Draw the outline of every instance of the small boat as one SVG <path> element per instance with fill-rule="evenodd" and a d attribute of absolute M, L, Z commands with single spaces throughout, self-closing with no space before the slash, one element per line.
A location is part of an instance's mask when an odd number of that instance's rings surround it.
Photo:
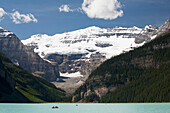
<path fill-rule="evenodd" d="M 53 106 L 52 109 L 59 108 L 58 106 Z"/>

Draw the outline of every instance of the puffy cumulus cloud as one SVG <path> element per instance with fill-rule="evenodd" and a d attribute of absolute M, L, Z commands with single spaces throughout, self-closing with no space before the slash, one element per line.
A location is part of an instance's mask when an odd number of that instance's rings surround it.
<path fill-rule="evenodd" d="M 34 22 L 37 23 L 38 21 L 34 16 L 34 15 L 30 13 L 28 14 L 21 14 L 17 11 L 14 10 L 16 9 L 11 10 L 16 12 L 11 13 L 7 12 L 5 12 L 3 8 L 0 8 L 0 21 L 5 18 L 2 17 L 5 15 L 7 15 L 7 17 L 10 17 L 15 24 L 19 24 L 24 23 Z"/>
<path fill-rule="evenodd" d="M 0 21 L 4 20 L 3 19 L 3 16 L 7 14 L 2 7 L 1 9 L 0 7 Z"/>
<path fill-rule="evenodd" d="M 93 18 L 98 18 L 108 20 L 117 19 L 115 18 L 123 16 L 123 10 L 121 10 L 122 5 L 116 0 L 84 0 L 83 5 L 82 3 L 82 8 L 85 13 L 86 13 L 88 17 Z"/>
<path fill-rule="evenodd" d="M 72 8 L 71 10 L 69 6 L 69 5 L 64 4 L 60 6 L 59 9 L 60 12 L 73 12 Z"/>
<path fill-rule="evenodd" d="M 38 21 L 34 16 L 34 15 L 30 13 L 28 14 L 21 14 L 17 11 L 13 12 L 15 13 L 10 13 L 10 16 L 14 23 L 17 24 L 26 23 L 33 22 L 37 23 Z"/>

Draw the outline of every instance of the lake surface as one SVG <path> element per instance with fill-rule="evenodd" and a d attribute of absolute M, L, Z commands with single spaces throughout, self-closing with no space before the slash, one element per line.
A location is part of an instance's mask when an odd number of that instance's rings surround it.
<path fill-rule="evenodd" d="M 67 104 L 59 103 L 41 104 L 18 104 L 4 103 L 0 103 L 0 113 L 170 113 L 170 103 L 127 103 L 109 104 L 98 104 L 92 103 L 88 104 L 80 103 L 82 104 L 76 103 L 78 104 L 74 103 Z M 56 109 L 52 109 L 52 106 L 57 106 L 60 108 Z M 77 105 L 79 106 L 76 106 Z"/>

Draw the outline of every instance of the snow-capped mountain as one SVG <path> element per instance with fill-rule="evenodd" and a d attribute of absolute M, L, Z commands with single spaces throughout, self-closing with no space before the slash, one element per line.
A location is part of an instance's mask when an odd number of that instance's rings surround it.
<path fill-rule="evenodd" d="M 140 44 L 136 43 L 135 42 L 135 38 L 140 34 L 144 32 L 148 32 L 148 29 L 152 30 L 156 30 L 157 29 L 151 26 L 142 29 L 135 27 L 127 28 L 119 27 L 104 29 L 106 28 L 101 28 L 93 26 L 94 27 L 90 27 L 83 29 L 79 30 L 70 32 L 66 32 L 62 34 L 58 34 L 51 36 L 49 36 L 45 34 L 40 34 L 31 36 L 29 39 L 23 40 L 22 39 L 23 44 L 29 46 L 33 47 L 35 52 L 39 54 L 42 58 L 46 57 L 47 55 L 54 54 L 66 55 L 75 54 L 87 54 L 84 56 L 89 58 L 91 54 L 98 52 L 105 56 L 107 58 L 117 55 L 123 52 L 123 51 L 130 50 L 135 47 L 141 46 L 146 41 L 151 39 L 149 37 L 145 37 L 144 41 L 141 37 L 141 41 Z"/>
<path fill-rule="evenodd" d="M 22 41 L 23 44 L 29 46 L 45 60 L 51 63 L 58 63 L 59 67 L 60 75 L 68 77 L 75 77 L 81 76 L 88 75 L 98 66 L 104 61 L 114 56 L 133 49 L 142 45 L 156 36 L 155 33 L 156 32 L 158 28 L 150 25 L 142 29 L 134 26 L 134 27 L 127 28 L 123 27 L 107 28 L 101 28 L 94 26 L 74 31 L 62 33 L 63 34 L 56 34 L 52 36 L 48 36 L 47 34 L 40 34 L 34 35 L 27 39 Z"/>
<path fill-rule="evenodd" d="M 0 37 L 6 37 L 11 34 L 15 34 L 7 30 L 2 28 L 1 26 L 0 28 Z"/>
<path fill-rule="evenodd" d="M 26 45 L 32 48 L 34 52 L 38 53 L 40 57 L 54 65 L 58 63 L 60 75 L 66 77 L 71 77 L 63 80 L 67 82 L 59 83 L 55 83 L 56 86 L 66 90 L 65 91 L 79 87 L 88 77 L 88 75 L 102 63 L 106 60 L 116 55 L 132 50 L 137 47 L 141 46 L 145 43 L 155 38 L 156 36 L 169 29 L 170 20 L 166 20 L 168 21 L 160 27 L 155 27 L 151 25 L 148 25 L 143 28 L 133 27 L 127 28 L 123 27 L 105 28 L 101 28 L 93 26 L 87 28 L 69 32 L 67 32 L 60 34 L 56 34 L 52 36 L 48 36 L 47 34 L 40 34 L 34 35 L 27 39 L 21 41 Z"/>

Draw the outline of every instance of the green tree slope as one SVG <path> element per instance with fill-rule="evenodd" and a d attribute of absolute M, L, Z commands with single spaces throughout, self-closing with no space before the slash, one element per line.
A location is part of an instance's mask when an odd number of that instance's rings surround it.
<path fill-rule="evenodd" d="M 65 92 L 62 90 L 58 88 L 57 88 L 52 84 L 44 79 L 37 77 L 34 76 L 26 71 L 22 68 L 14 64 L 1 52 L 0 53 L 0 66 L 1 76 L 2 74 L 6 75 L 6 79 L 0 77 L 0 102 L 60 102 L 69 101 L 67 97 L 65 97 Z M 13 90 L 11 87 L 10 82 L 5 82 L 11 78 L 15 81 L 14 88 Z"/>
<path fill-rule="evenodd" d="M 81 100 L 87 102 L 92 102 L 96 101 L 101 102 L 169 102 L 170 100 L 170 63 L 170 31 L 167 32 L 157 37 L 157 38 L 141 47 L 137 48 L 134 50 L 120 55 L 112 58 L 106 61 L 94 71 L 91 74 L 85 84 L 78 89 L 75 93 L 75 101 L 79 101 Z M 109 89 L 107 93 L 101 96 L 94 91 L 104 87 Z M 96 99 L 96 96 L 101 97 Z M 113 88 L 115 90 L 109 90 Z M 87 95 L 87 91 L 88 93 L 90 95 Z"/>

